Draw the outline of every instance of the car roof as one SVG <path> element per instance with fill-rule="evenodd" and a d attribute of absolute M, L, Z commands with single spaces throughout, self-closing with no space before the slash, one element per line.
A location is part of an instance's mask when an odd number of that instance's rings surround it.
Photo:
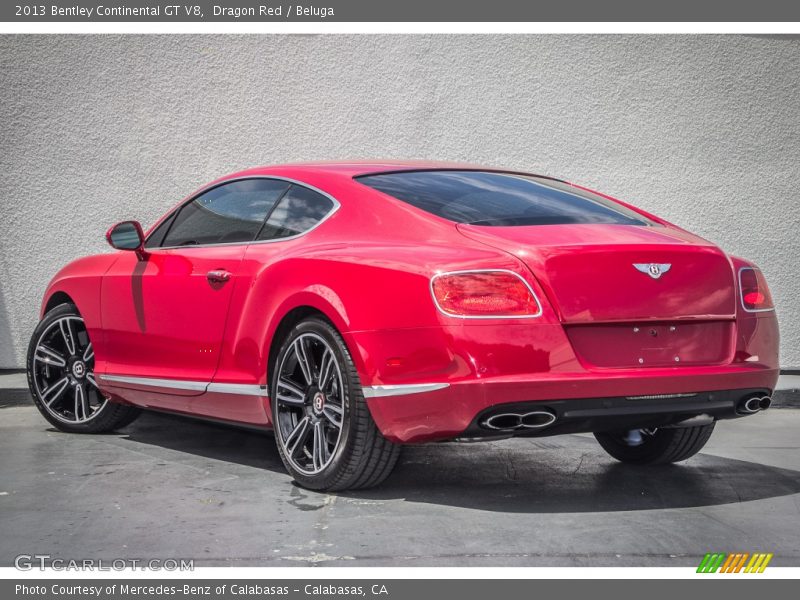
<path fill-rule="evenodd" d="M 303 172 L 314 173 L 326 173 L 350 178 L 363 175 L 386 172 L 438 169 L 459 169 L 503 171 L 495 167 L 484 167 L 472 164 L 455 162 L 420 160 L 355 160 L 351 161 L 326 161 L 284 164 L 280 165 L 256 167 L 231 175 L 235 177 L 265 175 L 274 175 L 279 176 L 290 172 L 294 174 Z"/>

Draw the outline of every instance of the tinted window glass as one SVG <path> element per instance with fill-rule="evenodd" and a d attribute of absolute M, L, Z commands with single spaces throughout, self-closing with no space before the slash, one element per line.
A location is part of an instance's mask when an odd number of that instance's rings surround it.
<path fill-rule="evenodd" d="M 358 178 L 360 182 L 433 214 L 455 222 L 493 226 L 508 226 L 576 223 L 599 223 L 645 225 L 652 223 L 637 213 L 602 197 L 556 181 L 530 176 L 500 173 L 455 170 L 451 171 L 421 171 L 363 176 Z"/>
<path fill-rule="evenodd" d="M 145 248 L 152 248 L 161 246 L 164 238 L 170 226 L 172 221 L 177 213 L 177 211 L 175 211 L 160 224 L 148 237 L 145 244 Z"/>
<path fill-rule="evenodd" d="M 307 188 L 293 185 L 272 212 L 258 237 L 259 240 L 275 239 L 293 236 L 306 231 L 312 228 L 331 211 L 334 206 L 333 202 L 328 198 Z"/>
<path fill-rule="evenodd" d="M 248 242 L 253 240 L 260 229 L 266 216 L 275 203 L 288 190 L 289 184 L 282 181 L 266 179 L 247 179 L 224 184 L 205 192 L 183 207 L 175 218 L 162 244 L 166 247 L 188 245 L 222 243 Z"/>

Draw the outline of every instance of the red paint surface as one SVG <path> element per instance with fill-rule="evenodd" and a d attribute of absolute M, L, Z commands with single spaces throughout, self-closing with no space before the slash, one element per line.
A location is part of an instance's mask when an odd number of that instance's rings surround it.
<path fill-rule="evenodd" d="M 751 263 L 730 257 L 711 243 L 655 217 L 657 227 L 610 225 L 558 225 L 526 227 L 458 226 L 386 196 L 353 180 L 354 175 L 442 164 L 348 163 L 258 168 L 228 177 L 281 175 L 318 188 L 339 200 L 341 208 L 319 227 L 298 238 L 273 243 L 153 250 L 142 261 L 132 252 L 118 252 L 76 260 L 58 273 L 47 289 L 42 310 L 56 293 L 67 295 L 80 309 L 95 347 L 96 373 L 266 386 L 271 342 L 280 322 L 291 310 L 305 306 L 324 314 L 343 335 L 364 385 L 450 382 L 450 388 L 424 394 L 369 399 L 368 404 L 381 431 L 395 441 L 423 441 L 451 437 L 463 430 L 481 409 L 504 402 L 705 391 L 754 387 L 774 388 L 778 373 L 778 330 L 774 312 L 746 313 L 740 305 L 737 270 Z M 521 275 L 542 303 L 542 316 L 530 319 L 463 319 L 438 312 L 430 294 L 430 278 L 439 272 L 501 268 Z M 120 401 L 251 424 L 269 425 L 269 409 L 265 398 L 103 384 L 104 390 Z M 671 263 L 671 270 L 655 280 L 633 268 L 632 263 Z M 211 284 L 206 272 L 222 269 L 233 274 L 229 282 Z"/>

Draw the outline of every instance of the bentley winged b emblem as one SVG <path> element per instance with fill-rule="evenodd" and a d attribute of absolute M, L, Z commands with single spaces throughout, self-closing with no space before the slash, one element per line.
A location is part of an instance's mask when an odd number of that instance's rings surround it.
<path fill-rule="evenodd" d="M 634 263 L 633 266 L 639 271 L 648 275 L 654 279 L 658 279 L 671 268 L 671 264 L 665 263 L 666 264 L 650 263 Z"/>

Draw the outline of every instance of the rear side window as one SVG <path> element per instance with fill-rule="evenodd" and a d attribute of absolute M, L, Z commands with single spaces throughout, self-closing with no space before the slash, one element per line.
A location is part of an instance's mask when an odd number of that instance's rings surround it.
<path fill-rule="evenodd" d="M 174 219 L 161 245 L 166 247 L 228 243 L 250 242 L 256 237 L 268 213 L 289 188 L 290 184 L 284 181 L 267 179 L 244 179 L 220 185 L 200 195 L 182 207 Z"/>
<path fill-rule="evenodd" d="M 438 170 L 434 171 L 415 171 L 362 176 L 357 178 L 359 182 L 440 217 L 459 223 L 490 226 L 514 226 L 585 223 L 648 225 L 654 224 L 637 213 L 602 197 L 554 180 L 525 175 L 475 171 Z"/>
<path fill-rule="evenodd" d="M 259 235 L 258 240 L 278 239 L 294 236 L 309 230 L 318 224 L 334 207 L 333 201 L 326 196 L 304 187 L 292 185 L 289 191 L 284 195 L 271 213 Z"/>

